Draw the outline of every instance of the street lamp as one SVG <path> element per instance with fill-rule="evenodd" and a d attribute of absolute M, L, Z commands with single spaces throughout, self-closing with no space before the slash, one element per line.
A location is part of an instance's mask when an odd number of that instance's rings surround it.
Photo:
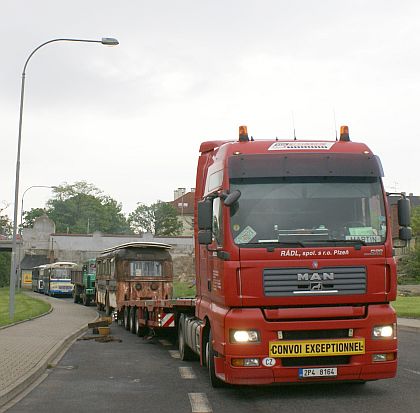
<path fill-rule="evenodd" d="M 33 188 L 47 188 L 51 189 L 56 188 L 52 186 L 40 185 L 32 185 L 25 190 L 22 195 L 21 202 L 20 227 L 19 231 L 21 243 L 23 242 L 22 235 L 23 220 L 23 216 L 24 208 L 23 209 L 24 203 L 24 199 L 26 192 Z M 18 280 L 17 287 L 19 291 L 21 281 L 19 273 L 20 267 L 19 269 L 17 263 L 16 265 L 16 270 L 19 274 L 17 276 L 17 282 Z M 18 261 L 20 264 L 21 258 L 21 253 L 22 245 L 20 246 L 18 255 L 19 257 Z"/>
<path fill-rule="evenodd" d="M 24 94 L 26 70 L 29 61 L 36 51 L 48 44 L 61 41 L 72 42 L 99 43 L 110 46 L 118 45 L 119 43 L 117 39 L 111 38 L 103 38 L 101 40 L 71 39 L 62 38 L 50 40 L 40 45 L 31 52 L 24 65 L 22 73 L 21 87 L 20 106 L 19 127 L 18 142 L 16 168 L 15 186 L 14 209 L 13 234 L 12 253 L 10 279 L 9 296 L 9 317 L 12 321 L 14 318 L 14 309 L 15 285 L 17 262 L 16 256 L 17 242 L 17 222 L 18 208 L 19 186 L 20 162 L 21 140 L 22 126 L 23 110 Z"/>

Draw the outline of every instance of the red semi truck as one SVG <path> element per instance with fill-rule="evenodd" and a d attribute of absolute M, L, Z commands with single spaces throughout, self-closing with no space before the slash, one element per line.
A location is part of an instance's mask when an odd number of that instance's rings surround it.
<path fill-rule="evenodd" d="M 199 355 L 201 364 L 208 367 L 211 384 L 215 387 L 225 384 L 265 384 L 286 382 L 353 381 L 361 382 L 394 377 L 397 369 L 397 318 L 390 302 L 396 299 L 396 268 L 391 234 L 390 213 L 382 181 L 383 172 L 380 161 L 365 144 L 350 141 L 347 127 L 342 127 L 339 141 L 250 140 L 245 127 L 241 127 L 238 141 L 209 141 L 201 144 L 197 170 L 195 200 L 195 228 L 196 300 L 178 307 L 175 300 L 148 300 L 149 310 L 155 314 L 170 313 L 174 315 L 174 327 L 178 329 L 179 352 L 183 361 Z M 407 241 L 411 236 L 409 225 L 409 201 L 403 197 L 399 201 L 400 239 Z M 144 326 L 144 318 L 139 319 L 142 312 L 130 305 L 140 325 Z"/>

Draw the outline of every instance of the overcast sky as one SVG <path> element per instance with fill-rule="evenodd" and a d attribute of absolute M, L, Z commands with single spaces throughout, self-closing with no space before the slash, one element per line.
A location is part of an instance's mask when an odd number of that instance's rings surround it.
<path fill-rule="evenodd" d="M 27 69 L 21 157 L 20 203 L 23 191 L 34 184 L 50 186 L 85 180 L 120 202 L 127 214 L 135 209 L 137 202 L 172 201 L 174 188 L 195 186 L 195 172 L 200 142 L 212 139 L 237 139 L 238 125 L 245 124 L 255 139 L 287 139 L 293 137 L 293 118 L 298 139 L 335 139 L 334 112 L 337 126 L 349 124 L 351 140 L 365 142 L 381 159 L 384 167 L 386 190 L 412 192 L 419 196 L 420 126 L 420 2 L 416 0 L 323 1 L 303 0 L 201 0 L 47 1 L 1 0 L 0 19 L 1 50 L 0 81 L 0 203 L 10 203 L 7 213 L 12 217 L 13 208 L 21 74 L 25 60 L 39 44 L 55 38 L 99 39 L 113 36 L 121 42 L 118 47 L 106 47 L 99 44 L 57 42 L 43 47 L 31 59 Z M 34 188 L 25 194 L 24 209 L 43 207 L 51 194 L 50 189 Z"/>

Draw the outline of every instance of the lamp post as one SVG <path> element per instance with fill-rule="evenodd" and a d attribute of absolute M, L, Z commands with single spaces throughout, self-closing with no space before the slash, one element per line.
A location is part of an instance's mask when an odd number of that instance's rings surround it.
<path fill-rule="evenodd" d="M 99 43 L 104 45 L 113 46 L 119 44 L 118 40 L 113 38 L 102 38 L 102 40 L 72 39 L 70 38 L 61 38 L 57 39 L 53 39 L 43 43 L 33 50 L 28 57 L 24 65 L 22 73 L 20 103 L 19 128 L 17 155 L 16 168 L 15 187 L 14 208 L 13 235 L 11 265 L 9 295 L 9 317 L 12 321 L 14 318 L 14 309 L 15 287 L 16 278 L 17 258 L 16 254 L 17 244 L 17 221 L 18 209 L 19 187 L 20 163 L 21 140 L 22 130 L 23 109 L 26 69 L 30 59 L 39 49 L 48 44 L 61 41 L 72 42 Z"/>
<path fill-rule="evenodd" d="M 25 190 L 22 195 L 21 201 L 20 226 L 19 232 L 21 243 L 23 242 L 22 235 L 23 220 L 23 216 L 24 208 L 23 210 L 24 203 L 24 199 L 26 192 L 33 188 L 47 188 L 51 189 L 55 188 L 53 186 L 39 185 L 32 185 Z M 19 269 L 18 264 L 16 264 L 17 280 L 17 287 L 19 291 L 21 280 L 19 274 L 20 267 Z M 19 247 L 18 262 L 20 263 L 21 259 L 21 255 L 22 243 L 20 249 Z"/>

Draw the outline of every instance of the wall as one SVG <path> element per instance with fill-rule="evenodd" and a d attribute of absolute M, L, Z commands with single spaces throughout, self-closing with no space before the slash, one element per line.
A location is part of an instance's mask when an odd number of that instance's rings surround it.
<path fill-rule="evenodd" d="M 55 224 L 48 217 L 44 216 L 36 219 L 33 228 L 28 229 L 24 229 L 22 234 L 23 242 L 21 257 L 23 260 L 24 255 L 47 255 L 51 261 L 69 261 L 81 264 L 87 259 L 96 257 L 104 250 L 111 247 L 125 243 L 142 241 L 167 243 L 172 246 L 171 253 L 174 263 L 174 272 L 175 276 L 190 279 L 194 278 L 194 268 L 193 264 L 194 246 L 192 237 L 155 237 L 151 234 L 133 235 L 118 235 L 104 234 L 97 232 L 90 234 L 55 234 Z"/>

